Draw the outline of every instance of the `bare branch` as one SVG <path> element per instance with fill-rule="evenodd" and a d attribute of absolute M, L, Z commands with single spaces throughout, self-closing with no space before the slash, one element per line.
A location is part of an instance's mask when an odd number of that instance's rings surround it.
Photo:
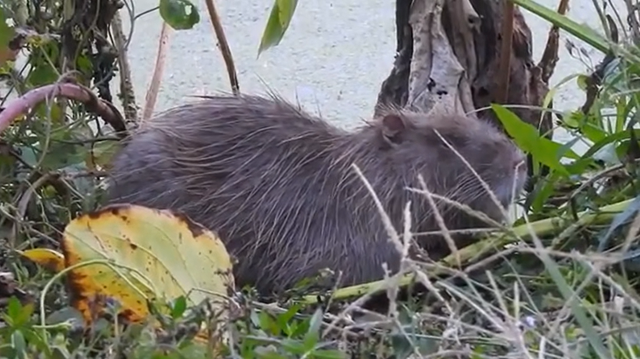
<path fill-rule="evenodd" d="M 216 8 L 213 0 L 206 0 L 206 4 L 213 27 L 219 44 L 219 47 L 226 65 L 231 87 L 234 95 L 239 95 L 239 85 L 234 63 L 230 49 Z"/>
<path fill-rule="evenodd" d="M 122 103 L 126 120 L 130 123 L 136 123 L 138 115 L 135 97 L 135 93 L 132 81 L 131 70 L 127 55 L 126 46 L 126 39 L 124 34 L 121 16 L 119 10 L 114 16 L 111 27 L 114 40 L 114 44 L 118 52 L 118 62 L 120 73 L 120 90 L 122 98 Z"/>
<path fill-rule="evenodd" d="M 14 100 L 12 100 L 0 114 L 0 132 L 4 131 L 15 119 L 21 115 L 25 114 L 39 103 L 46 99 L 51 99 L 58 96 L 62 96 L 71 99 L 84 103 L 88 110 L 97 114 L 115 130 L 116 135 L 120 138 L 126 137 L 127 131 L 122 116 L 116 108 L 111 104 L 103 100 L 97 98 L 96 95 L 87 88 L 81 85 L 69 83 L 59 83 L 44 86 L 32 90 Z"/>

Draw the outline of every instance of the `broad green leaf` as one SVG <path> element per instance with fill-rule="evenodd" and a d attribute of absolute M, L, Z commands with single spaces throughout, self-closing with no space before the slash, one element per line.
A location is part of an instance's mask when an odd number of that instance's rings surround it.
<path fill-rule="evenodd" d="M 45 147 L 46 134 L 43 134 L 37 156 L 38 160 L 45 152 L 45 158 L 42 164 L 43 167 L 49 170 L 60 170 L 66 167 L 78 164 L 83 163 L 88 151 L 87 147 L 61 141 L 71 141 L 76 140 L 71 131 L 64 129 L 52 131 L 50 135 L 50 140 L 47 147 Z"/>
<path fill-rule="evenodd" d="M 187 0 L 160 0 L 159 7 L 159 11 L 164 21 L 176 30 L 181 30 L 190 29 L 201 20 L 197 9 L 191 1 Z"/>
<path fill-rule="evenodd" d="M 172 311 L 172 318 L 176 319 L 181 317 L 183 315 L 187 308 L 187 304 L 186 297 L 184 296 L 180 296 L 174 301 Z"/>
<path fill-rule="evenodd" d="M 55 45 L 45 44 L 29 56 L 29 64 L 31 65 L 31 69 L 26 78 L 29 87 L 38 87 L 52 83 L 58 80 L 59 76 L 57 71 L 47 59 L 43 52 L 45 52 L 49 58 L 57 58 L 59 51 Z"/>
<path fill-rule="evenodd" d="M 258 56 L 263 52 L 269 48 L 278 45 L 282 39 L 289 25 L 297 5 L 297 0 L 276 0 L 273 6 L 265 29 L 261 41 L 258 52 Z"/>
<path fill-rule="evenodd" d="M 535 160 L 565 175 L 569 174 L 566 168 L 560 162 L 561 157 L 566 157 L 576 159 L 581 158 L 570 149 L 563 148 L 561 144 L 540 136 L 538 130 L 533 126 L 521 120 L 512 112 L 502 106 L 493 103 L 491 106 L 507 132 L 512 137 L 519 147 L 526 152 L 531 154 Z"/>
<path fill-rule="evenodd" d="M 609 41 L 604 37 L 592 29 L 584 25 L 579 24 L 576 22 L 552 9 L 547 8 L 532 0 L 510 0 L 523 8 L 548 21 L 559 28 L 569 33 L 592 46 L 603 53 L 607 53 L 610 48 Z"/>

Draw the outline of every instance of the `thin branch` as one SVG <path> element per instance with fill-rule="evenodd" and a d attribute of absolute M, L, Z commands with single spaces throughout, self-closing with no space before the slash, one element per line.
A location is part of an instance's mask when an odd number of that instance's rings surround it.
<path fill-rule="evenodd" d="M 101 99 L 98 99 L 92 91 L 81 85 L 69 83 L 61 83 L 47 85 L 31 90 L 20 97 L 10 102 L 0 114 L 0 132 L 4 131 L 17 117 L 26 113 L 32 108 L 44 100 L 59 96 L 82 102 L 86 106 L 88 110 L 98 115 L 115 130 L 115 134 L 120 138 L 126 137 L 127 131 L 122 116 L 115 106 Z"/>
<path fill-rule="evenodd" d="M 231 52 L 216 8 L 213 0 L 206 0 L 207 9 L 219 44 L 219 47 L 225 62 L 233 94 L 237 96 L 239 93 L 239 86 L 237 74 Z"/>
<path fill-rule="evenodd" d="M 111 27 L 114 40 L 114 44 L 118 52 L 118 62 L 120 70 L 120 89 L 122 97 L 122 103 L 126 120 L 133 123 L 137 122 L 137 108 L 135 98 L 135 93 L 132 81 L 131 70 L 128 59 L 126 47 L 127 41 L 124 34 L 121 17 L 119 11 L 114 14 L 114 16 Z"/>
<path fill-rule="evenodd" d="M 141 123 L 150 118 L 154 110 L 163 73 L 167 52 L 169 40 L 169 36 L 172 30 L 170 26 L 165 22 L 163 21 L 158 47 L 154 70 L 150 84 L 145 97 L 145 104 L 141 121 Z"/>

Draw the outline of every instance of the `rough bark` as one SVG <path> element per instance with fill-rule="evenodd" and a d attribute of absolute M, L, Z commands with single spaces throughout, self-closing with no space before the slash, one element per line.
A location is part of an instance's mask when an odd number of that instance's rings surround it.
<path fill-rule="evenodd" d="M 397 51 L 394 67 L 382 85 L 375 111 L 376 116 L 383 105 L 399 106 L 421 111 L 453 111 L 486 118 L 499 124 L 492 110 L 475 111 L 480 108 L 488 106 L 493 102 L 522 105 L 541 106 L 548 89 L 548 84 L 541 67 L 533 62 L 531 49 L 532 35 L 521 12 L 516 8 L 514 12 L 509 81 L 509 89 L 505 101 L 497 101 L 500 67 L 501 25 L 503 21 L 504 0 L 397 0 L 396 9 Z M 552 120 L 549 113 L 543 116 L 541 111 L 520 108 L 512 110 L 523 120 L 538 128 L 550 138 L 552 134 Z"/>

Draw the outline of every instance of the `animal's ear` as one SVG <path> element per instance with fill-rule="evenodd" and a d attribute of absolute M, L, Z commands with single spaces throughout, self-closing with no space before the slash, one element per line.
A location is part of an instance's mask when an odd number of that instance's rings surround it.
<path fill-rule="evenodd" d="M 382 134 L 386 140 L 395 143 L 399 142 L 399 135 L 406 130 L 406 124 L 404 119 L 400 115 L 396 114 L 388 114 L 383 117 L 382 122 Z"/>

